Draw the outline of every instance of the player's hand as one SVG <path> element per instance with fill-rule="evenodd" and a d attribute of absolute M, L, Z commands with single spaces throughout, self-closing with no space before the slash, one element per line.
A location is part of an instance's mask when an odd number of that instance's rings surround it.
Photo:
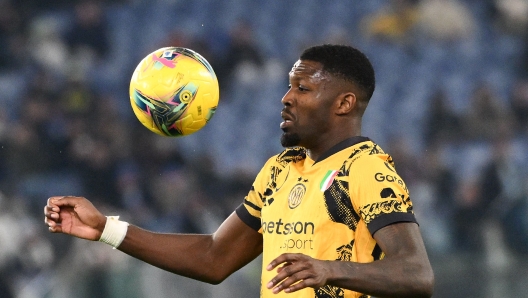
<path fill-rule="evenodd" d="M 297 291 L 307 287 L 318 288 L 326 285 L 331 273 L 330 262 L 326 261 L 318 260 L 302 254 L 285 253 L 273 260 L 266 268 L 269 271 L 277 268 L 278 274 L 267 284 L 267 288 L 270 289 L 276 294 L 282 291 L 289 293 Z M 282 264 L 282 267 L 276 267 Z"/>
<path fill-rule="evenodd" d="M 96 209 L 90 201 L 82 197 L 65 196 L 63 197 L 52 197 L 48 199 L 47 204 L 44 208 L 45 222 L 48 226 L 50 232 L 57 233 L 63 233 L 89 240 L 98 241 L 106 224 L 106 217 Z"/>

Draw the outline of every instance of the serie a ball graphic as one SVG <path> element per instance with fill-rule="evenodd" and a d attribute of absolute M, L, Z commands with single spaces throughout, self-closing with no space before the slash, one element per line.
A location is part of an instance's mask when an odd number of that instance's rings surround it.
<path fill-rule="evenodd" d="M 153 132 L 163 136 L 177 137 L 189 135 L 203 128 L 213 116 L 217 108 L 219 100 L 219 87 L 217 78 L 213 69 L 207 60 L 198 53 L 190 49 L 181 47 L 165 47 L 151 53 L 141 60 L 134 71 L 131 79 L 129 92 L 131 105 L 135 115 L 144 126 Z"/>

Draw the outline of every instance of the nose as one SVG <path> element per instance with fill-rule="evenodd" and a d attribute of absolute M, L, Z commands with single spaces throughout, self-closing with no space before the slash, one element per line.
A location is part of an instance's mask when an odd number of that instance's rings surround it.
<path fill-rule="evenodd" d="M 285 94 L 281 100 L 281 103 L 285 106 L 291 106 L 293 101 L 291 93 L 291 89 L 289 89 Z"/>

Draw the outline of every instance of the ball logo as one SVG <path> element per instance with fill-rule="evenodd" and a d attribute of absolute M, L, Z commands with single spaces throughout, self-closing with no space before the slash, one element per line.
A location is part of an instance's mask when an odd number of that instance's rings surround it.
<path fill-rule="evenodd" d="M 288 199 L 288 204 L 290 209 L 293 209 L 300 205 L 302 201 L 302 199 L 306 192 L 306 188 L 303 184 L 299 183 L 300 184 L 295 185 L 291 191 L 290 192 Z"/>
<path fill-rule="evenodd" d="M 165 58 L 172 58 L 172 56 L 174 52 L 174 50 L 167 50 L 163 52 L 162 57 Z"/>

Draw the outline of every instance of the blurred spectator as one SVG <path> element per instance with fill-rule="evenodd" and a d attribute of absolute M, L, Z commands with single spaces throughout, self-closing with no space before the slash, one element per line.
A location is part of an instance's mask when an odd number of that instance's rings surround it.
<path fill-rule="evenodd" d="M 504 32 L 511 34 L 524 35 L 528 27 L 528 1 L 524 0 L 494 0 L 491 1 L 493 13 L 492 11 L 493 24 Z"/>
<path fill-rule="evenodd" d="M 21 104 L 17 112 L 17 122 L 13 124 L 11 128 L 8 132 L 9 143 L 6 147 L 6 155 L 10 170 L 10 177 L 16 180 L 11 181 L 14 185 L 22 179 L 19 178 L 31 174 L 45 173 L 65 164 L 61 150 L 63 150 L 62 143 L 53 135 L 54 131 L 51 124 L 55 116 L 54 112 L 55 108 L 53 99 L 47 94 L 35 90 L 31 90 L 20 100 Z"/>
<path fill-rule="evenodd" d="M 515 130 L 519 132 L 524 135 L 528 135 L 528 78 L 526 79 L 521 79 L 515 82 L 511 89 L 510 102 L 511 109 L 515 117 Z"/>
<path fill-rule="evenodd" d="M 109 37 L 109 28 L 105 17 L 103 1 L 97 0 L 82 0 L 75 4 L 75 16 L 73 24 L 65 35 L 66 42 L 70 50 L 71 56 L 70 60 L 72 69 L 72 76 L 79 79 L 83 79 L 86 72 L 96 63 L 104 59 L 110 50 Z"/>
<path fill-rule="evenodd" d="M 107 142 L 110 153 L 118 162 L 131 158 L 132 152 L 132 144 L 131 135 L 129 132 L 130 128 L 124 120 L 119 110 L 118 101 L 111 95 L 106 94 L 104 95 L 98 94 L 94 99 L 94 105 L 93 110 L 90 114 L 91 124 L 93 130 L 96 134 Z"/>
<path fill-rule="evenodd" d="M 135 142 L 131 145 L 131 149 L 133 158 L 138 164 L 141 169 L 141 174 L 144 180 L 160 175 L 163 168 L 168 166 L 179 167 L 186 166 L 188 162 L 181 151 L 179 145 L 174 139 L 168 138 L 161 138 L 144 127 L 138 122 L 138 121 L 134 121 L 134 124 L 129 126 L 130 138 Z M 142 140 L 139 142 L 136 140 Z"/>
<path fill-rule="evenodd" d="M 74 54 L 80 51 L 87 50 L 93 53 L 97 58 L 101 59 L 105 57 L 109 50 L 108 35 L 108 28 L 104 13 L 104 8 L 102 2 L 98 0 L 83 0 L 75 4 L 75 16 L 73 25 L 66 34 L 65 38 L 70 49 Z"/>
<path fill-rule="evenodd" d="M 231 88 L 233 83 L 244 84 L 255 83 L 255 80 L 264 64 L 264 57 L 254 36 L 254 29 L 252 24 L 248 20 L 240 19 L 234 24 L 229 33 L 229 41 L 225 56 L 219 59 L 215 70 L 219 79 L 220 85 L 222 89 Z"/>
<path fill-rule="evenodd" d="M 404 44 L 409 42 L 412 35 L 410 34 L 419 19 L 419 13 L 417 9 L 418 0 L 389 0 L 382 9 L 376 11 L 372 14 L 365 17 L 362 21 L 366 35 L 369 36 L 398 43 Z"/>
<path fill-rule="evenodd" d="M 59 24 L 57 20 L 51 17 L 44 17 L 42 18 L 35 18 L 30 25 L 28 45 L 31 49 L 28 54 L 29 54 L 37 65 L 47 71 L 65 76 L 67 69 L 67 63 L 69 55 L 67 46 L 62 37 Z"/>
<path fill-rule="evenodd" d="M 470 37 L 476 33 L 477 25 L 475 17 L 465 4 L 458 0 L 421 0 L 419 6 L 419 13 L 420 17 L 419 24 L 420 30 L 433 39 L 439 41 L 455 41 Z"/>
<path fill-rule="evenodd" d="M 526 30 L 524 35 L 522 38 L 522 43 L 523 47 L 521 49 L 520 62 L 518 67 L 518 71 L 519 77 L 524 79 L 528 79 L 528 30 Z"/>
<path fill-rule="evenodd" d="M 3 272 L 0 272 L 0 297 L 5 298 L 14 298 L 14 295 L 13 295 L 8 282 L 7 279 L 6 277 L 5 279 Z"/>
<path fill-rule="evenodd" d="M 515 157 L 513 149 L 513 139 L 507 135 L 499 137 L 492 143 L 493 147 L 492 158 L 483 170 L 479 186 L 479 198 L 483 201 L 475 210 L 480 213 L 483 218 L 488 217 L 494 218 L 501 223 L 503 233 L 507 244 L 510 248 L 519 252 L 528 252 L 528 227 L 526 224 L 525 218 L 528 213 L 528 200 L 526 191 L 523 167 Z"/>
<path fill-rule="evenodd" d="M 459 248 L 476 253 L 488 252 L 485 239 L 487 233 L 486 228 L 498 224 L 502 235 L 507 242 L 500 244 L 518 251 L 527 252 L 528 237 L 526 224 L 524 218 L 527 211 L 528 213 L 524 173 L 521 165 L 514 155 L 513 146 L 513 139 L 508 135 L 496 136 L 492 143 L 492 157 L 484 166 L 477 179 L 473 184 L 466 184 L 466 193 L 461 196 L 465 199 L 457 211 L 455 230 L 457 236 Z"/>
<path fill-rule="evenodd" d="M 218 209 L 212 209 L 209 200 L 201 190 L 199 177 L 190 169 L 186 167 L 176 166 L 168 164 L 160 172 L 158 176 L 150 177 L 149 189 L 156 207 L 157 215 L 156 219 L 149 224 L 149 227 L 161 232 L 205 233 L 215 232 L 213 228 L 222 221 L 217 216 L 221 214 Z"/>
<path fill-rule="evenodd" d="M 463 129 L 464 133 L 470 140 L 479 141 L 488 141 L 494 139 L 500 135 L 511 131 L 512 127 L 512 113 L 495 91 L 490 85 L 483 83 L 476 86 L 469 99 L 469 109 L 463 116 Z"/>
<path fill-rule="evenodd" d="M 4 189 L 2 182 L 7 180 L 10 174 L 10 169 L 8 165 L 7 156 L 5 148 L 6 148 L 9 142 L 9 138 L 10 132 L 9 133 L 11 123 L 6 110 L 0 110 L 0 189 Z"/>
<path fill-rule="evenodd" d="M 139 226 L 146 226 L 150 220 L 152 220 L 155 216 L 154 207 L 150 199 L 147 195 L 146 187 L 148 183 L 142 177 L 139 166 L 134 161 L 130 161 L 119 165 L 116 175 L 117 191 L 119 195 L 119 200 L 122 204 L 125 210 L 127 210 L 132 218 L 136 221 Z"/>
<path fill-rule="evenodd" d="M 433 187 L 434 199 L 434 206 L 437 211 L 447 217 L 451 217 L 454 209 L 455 209 L 458 185 L 457 178 L 455 172 L 448 164 L 443 155 L 445 154 L 444 150 L 445 142 L 439 141 L 429 146 L 422 157 L 424 162 L 423 166 L 424 170 L 423 171 L 425 180 L 430 182 Z"/>
<path fill-rule="evenodd" d="M 108 208 L 119 209 L 123 208 L 123 204 L 120 200 L 117 189 L 116 181 L 117 173 L 117 165 L 118 159 L 116 159 L 109 147 L 108 140 L 92 135 L 86 134 L 77 145 L 74 154 L 74 158 L 75 166 L 79 169 L 81 177 L 86 188 L 86 196 L 90 197 L 99 204 L 108 206 Z"/>
<path fill-rule="evenodd" d="M 387 151 L 393 158 L 397 172 L 400 175 L 407 185 L 408 189 L 422 177 L 422 169 L 416 159 L 413 153 L 413 145 L 407 137 L 403 136 L 395 136 L 390 140 Z"/>
<path fill-rule="evenodd" d="M 426 126 L 424 132 L 424 137 L 426 145 L 429 146 L 440 143 L 453 142 L 462 137 L 460 134 L 461 123 L 458 115 L 454 111 L 451 104 L 449 102 L 446 93 L 441 90 L 434 92 L 430 100 L 426 118 Z"/>
<path fill-rule="evenodd" d="M 78 117 L 83 117 L 85 118 L 94 117 L 96 102 L 96 96 L 92 90 L 83 82 L 78 80 L 68 80 L 65 85 L 60 88 L 61 93 L 58 96 L 58 100 L 60 109 L 71 120 Z"/>
<path fill-rule="evenodd" d="M 3 211 L 0 215 L 0 297 L 31 297 L 21 294 L 24 288 L 28 288 L 32 280 L 41 273 L 46 271 L 54 259 L 54 250 L 51 243 L 41 231 L 38 227 L 35 218 L 27 207 L 24 201 L 19 199 L 6 197 L 0 193 L 0 206 Z M 1 296 L 4 292 L 7 296 Z"/>
<path fill-rule="evenodd" d="M 0 1 L 0 71 L 20 67 L 22 64 L 20 58 L 24 57 L 25 53 L 25 38 L 23 34 L 23 17 L 17 7 L 11 0 Z"/>
<path fill-rule="evenodd" d="M 457 252 L 468 253 L 482 253 L 483 248 L 482 233 L 480 226 L 480 219 L 482 218 L 479 212 L 481 211 L 480 204 L 481 206 L 478 189 L 477 182 L 472 180 L 463 180 L 459 182 L 459 187 L 457 190 L 457 203 L 454 207 L 453 229 L 452 229 L 455 248 Z"/>
<path fill-rule="evenodd" d="M 14 217 L 10 213 L 10 209 L 7 204 L 6 199 L 3 194 L 0 194 L 0 207 L 3 211 L 0 215 L 0 297 L 4 298 L 14 298 L 13 280 L 10 274 L 13 261 L 16 257 L 16 254 L 20 247 L 20 238 L 10 239 L 13 232 L 18 230 Z"/>
<path fill-rule="evenodd" d="M 444 253 L 454 251 L 453 228 L 453 223 L 457 202 L 457 190 L 459 186 L 455 170 L 448 166 L 447 160 L 450 156 L 446 157 L 445 148 L 447 143 L 443 140 L 438 139 L 428 146 L 420 160 L 420 165 L 422 170 L 420 180 L 427 186 L 430 198 L 425 207 L 419 210 L 419 213 L 423 213 L 422 218 L 431 228 L 427 237 L 430 239 L 430 251 Z M 426 199 L 415 193 L 410 195 L 420 202 Z"/>

